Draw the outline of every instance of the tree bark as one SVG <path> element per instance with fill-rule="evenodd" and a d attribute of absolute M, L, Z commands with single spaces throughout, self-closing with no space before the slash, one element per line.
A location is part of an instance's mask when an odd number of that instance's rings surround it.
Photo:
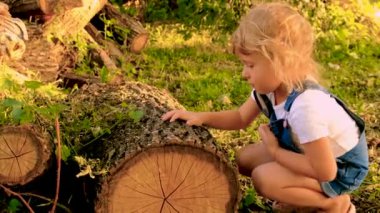
<path fill-rule="evenodd" d="M 41 11 L 45 14 L 53 14 L 55 11 L 56 6 L 58 6 L 65 11 L 76 7 L 80 7 L 84 5 L 83 4 L 82 0 L 16 0 L 18 1 L 10 0 L 5 0 L 5 3 L 9 5 L 12 13 L 20 14 L 25 13 L 29 13 L 35 11 Z"/>
<path fill-rule="evenodd" d="M 84 28 L 89 22 L 94 15 L 100 11 L 107 1 L 108 0 L 82 0 L 84 6 L 71 9 L 66 11 L 59 8 L 57 8 L 57 11 L 52 19 L 46 26 L 44 32 L 45 35 L 50 35 L 50 34 L 54 35 L 59 38 L 64 38 L 65 36 L 74 35 L 84 29 Z"/>

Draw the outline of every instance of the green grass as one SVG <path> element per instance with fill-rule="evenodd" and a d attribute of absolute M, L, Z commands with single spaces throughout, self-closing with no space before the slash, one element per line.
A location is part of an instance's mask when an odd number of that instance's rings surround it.
<path fill-rule="evenodd" d="M 151 42 L 145 51 L 140 56 L 133 56 L 133 65 L 127 69 L 127 75 L 133 79 L 168 90 L 190 111 L 215 111 L 238 108 L 249 96 L 251 89 L 241 78 L 241 72 L 242 66 L 237 58 L 228 50 L 228 35 L 220 35 L 216 36 L 204 31 L 194 35 L 190 40 L 185 40 L 176 30 L 180 25 L 162 26 L 149 28 L 151 35 Z M 319 49 L 318 54 L 323 70 L 323 84 L 344 101 L 364 118 L 367 124 L 367 134 L 369 141 L 376 141 L 380 136 L 378 124 L 380 104 L 380 87 L 379 74 L 380 66 L 379 53 L 375 51 L 372 55 L 359 56 L 359 58 L 348 56 L 334 60 L 334 53 L 328 49 Z M 353 200 L 364 204 L 359 209 L 369 209 L 377 205 L 376 200 L 380 199 L 380 175 L 379 166 L 380 160 L 379 156 L 380 152 L 378 148 L 371 146 L 371 171 L 362 187 L 353 193 Z M 248 129 L 237 131 L 228 131 L 210 130 L 218 142 L 229 149 L 230 159 L 234 161 L 235 151 L 240 147 L 259 140 L 256 129 L 260 123 L 267 122 L 266 118 L 260 117 Z M 247 205 L 263 206 L 262 199 L 253 192 L 248 183 L 244 188 L 245 194 L 242 204 L 242 212 L 248 212 Z M 372 50 L 380 49 L 380 44 L 376 44 Z"/>

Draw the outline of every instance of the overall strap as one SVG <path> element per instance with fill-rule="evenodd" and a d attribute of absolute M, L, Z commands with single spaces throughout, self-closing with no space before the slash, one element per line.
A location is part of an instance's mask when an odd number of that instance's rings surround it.
<path fill-rule="evenodd" d="M 364 120 L 354 113 L 349 109 L 348 108 L 344 103 L 344 102 L 337 97 L 331 94 L 330 94 L 337 102 L 346 112 L 356 123 L 359 129 L 360 133 L 360 134 L 364 132 L 365 128 L 365 124 Z"/>
<path fill-rule="evenodd" d="M 262 94 L 258 94 L 255 89 L 253 92 L 253 93 L 255 100 L 257 104 L 260 109 L 264 114 L 267 117 L 272 121 L 273 121 L 277 120 L 272 104 L 267 96 L 268 95 Z"/>
<path fill-rule="evenodd" d="M 289 112 L 292 105 L 295 99 L 306 90 L 309 89 L 321 90 L 322 91 L 326 93 L 331 95 L 326 89 L 318 84 L 311 81 L 304 81 L 303 85 L 303 89 L 299 91 L 293 89 L 293 90 L 289 95 L 285 103 L 284 109 L 288 112 Z"/>

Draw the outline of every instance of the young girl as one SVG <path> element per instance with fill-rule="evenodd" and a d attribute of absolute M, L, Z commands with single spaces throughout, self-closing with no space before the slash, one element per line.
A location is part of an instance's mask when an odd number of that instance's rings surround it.
<path fill-rule="evenodd" d="M 188 125 L 204 125 L 218 129 L 233 130 L 245 128 L 262 112 L 270 118 L 270 125 L 260 125 L 258 131 L 263 143 L 249 145 L 239 151 L 237 155 L 237 162 L 241 173 L 251 177 L 256 190 L 266 197 L 284 203 L 302 207 L 316 207 L 326 212 L 338 213 L 343 212 L 355 212 L 355 208 L 351 202 L 347 193 L 359 187 L 368 172 L 368 154 L 364 131 L 364 124 L 362 120 L 347 109 L 341 101 L 317 84 L 316 78 L 317 66 L 313 59 L 313 50 L 314 40 L 311 26 L 303 17 L 289 6 L 281 3 L 267 3 L 253 7 L 241 21 L 239 26 L 232 36 L 233 51 L 237 55 L 244 65 L 242 75 L 253 88 L 252 94 L 238 110 L 215 112 L 193 112 L 178 110 L 168 112 L 162 116 L 162 120 L 168 120 L 172 122 L 178 119 L 186 120 Z"/>

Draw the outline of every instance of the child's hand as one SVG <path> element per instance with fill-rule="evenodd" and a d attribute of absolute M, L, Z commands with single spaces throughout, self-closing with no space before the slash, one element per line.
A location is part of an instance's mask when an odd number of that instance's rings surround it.
<path fill-rule="evenodd" d="M 260 125 L 260 127 L 258 129 L 259 134 L 265 146 L 273 158 L 275 155 L 277 151 L 279 148 L 279 144 L 277 139 L 273 133 L 270 129 L 269 125 Z"/>
<path fill-rule="evenodd" d="M 192 126 L 190 125 L 200 126 L 204 123 L 203 118 L 202 118 L 200 113 L 186 111 L 184 110 L 173 110 L 164 114 L 161 118 L 161 119 L 165 121 L 170 119 L 170 122 L 172 122 L 178 119 L 185 120 L 187 125 Z"/>

